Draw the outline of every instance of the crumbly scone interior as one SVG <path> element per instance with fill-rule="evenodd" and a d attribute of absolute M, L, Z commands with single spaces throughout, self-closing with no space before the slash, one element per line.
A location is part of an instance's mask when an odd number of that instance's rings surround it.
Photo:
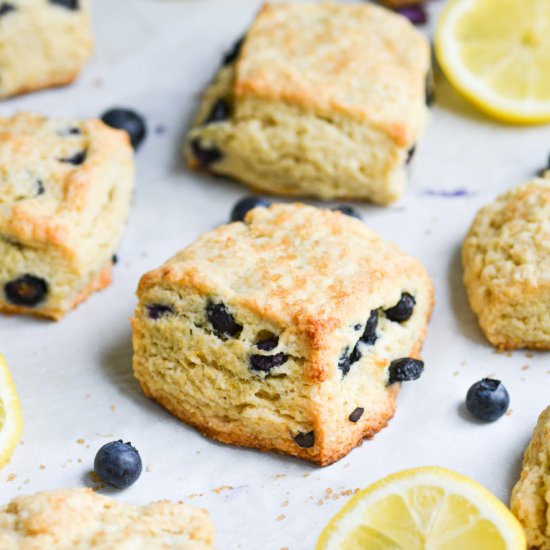
<path fill-rule="evenodd" d="M 396 201 L 404 192 L 407 148 L 398 146 L 386 133 L 370 125 L 335 114 L 322 116 L 287 103 L 246 96 L 235 99 L 233 92 L 236 65 L 232 64 L 222 68 L 212 85 L 207 89 L 186 145 L 186 153 L 192 165 L 194 161 L 189 143 L 197 139 L 204 148 L 215 148 L 221 152 L 222 158 L 209 167 L 212 172 L 237 177 L 257 189 L 285 195 L 311 196 L 313 189 L 315 195 L 325 199 L 347 196 L 363 197 L 384 204 Z M 231 108 L 230 119 L 203 124 L 219 99 L 224 99 Z M 386 184 L 380 185 L 382 179 Z"/>
<path fill-rule="evenodd" d="M 79 10 L 68 9 L 52 2 L 42 1 L 29 1 L 14 3 L 15 9 L 4 15 L 0 20 L 0 97 L 6 96 L 51 85 L 63 84 L 74 79 L 83 64 L 90 55 L 93 43 L 89 9 L 89 0 L 79 0 Z"/>
<path fill-rule="evenodd" d="M 525 530 L 529 546 L 542 550 L 550 550 L 550 406 L 540 416 L 532 439 L 525 453 L 521 477 L 512 493 L 511 506 L 512 511 L 521 522 Z"/>
<path fill-rule="evenodd" d="M 110 264 L 112 255 L 120 240 L 129 209 L 129 200 L 133 182 L 133 173 L 130 149 L 113 147 L 110 157 L 101 162 L 97 161 L 98 145 L 95 125 L 84 121 L 56 119 L 44 122 L 30 133 L 28 124 L 39 117 L 22 115 L 19 123 L 7 120 L 9 136 L 0 143 L 0 269 L 0 288 L 4 289 L 7 283 L 28 274 L 44 279 L 48 285 L 48 293 L 45 301 L 34 309 L 55 313 L 68 309 L 80 292 Z M 84 160 L 77 165 L 59 160 L 73 158 L 83 154 Z M 6 300 L 3 290 L 0 296 L 0 303 Z M 4 129 L 0 120 L 0 135 Z"/>

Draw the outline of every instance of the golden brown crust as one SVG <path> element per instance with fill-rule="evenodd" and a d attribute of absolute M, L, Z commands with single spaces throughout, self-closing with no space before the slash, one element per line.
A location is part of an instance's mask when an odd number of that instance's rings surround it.
<path fill-rule="evenodd" d="M 429 49 L 427 41 L 405 18 L 368 3 L 343 5 L 323 2 L 314 4 L 265 4 L 248 32 L 237 65 L 235 92 L 237 98 L 251 95 L 265 99 L 288 102 L 322 115 L 336 113 L 372 124 L 381 129 L 403 146 L 409 145 L 422 125 L 424 114 L 425 77 L 429 67 Z"/>
<path fill-rule="evenodd" d="M 100 495 L 89 489 L 62 489 L 25 496 L 19 496 L 0 508 L 0 547 L 4 550 L 63 550 L 74 548 L 85 550 L 110 550 L 123 547 L 140 549 L 163 550 L 170 548 L 185 550 L 213 550 L 214 526 L 207 512 L 181 503 L 175 503 L 165 500 L 142 506 L 131 505 L 106 496 Z"/>

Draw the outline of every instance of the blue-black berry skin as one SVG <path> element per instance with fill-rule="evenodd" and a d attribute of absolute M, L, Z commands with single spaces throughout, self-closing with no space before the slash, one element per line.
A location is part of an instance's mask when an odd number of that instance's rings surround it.
<path fill-rule="evenodd" d="M 35 307 L 46 300 L 48 292 L 48 285 L 47 281 L 39 277 L 30 274 L 26 274 L 18 278 L 7 283 L 4 288 L 4 293 L 7 301 L 18 306 L 31 307 Z"/>
<path fill-rule="evenodd" d="M 424 365 L 423 361 L 407 357 L 394 360 L 390 363 L 389 370 L 389 383 L 402 382 L 416 380 L 422 375 L 424 369 Z"/>
<path fill-rule="evenodd" d="M 352 206 L 346 205 L 340 205 L 333 208 L 332 209 L 333 211 L 337 211 L 342 213 L 350 217 L 352 217 L 362 221 L 362 217 L 360 213 L 354 208 Z"/>
<path fill-rule="evenodd" d="M 69 10 L 76 11 L 80 9 L 80 5 L 79 0 L 50 0 L 50 4 L 58 5 L 65 8 Z"/>
<path fill-rule="evenodd" d="M 510 398 L 508 392 L 502 383 L 498 380 L 486 378 L 477 382 L 471 386 L 467 393 L 466 400 L 466 407 L 471 414 L 482 421 L 492 422 L 498 419 L 504 415 L 508 409 L 510 404 Z"/>
<path fill-rule="evenodd" d="M 225 99 L 219 99 L 213 106 L 211 111 L 207 118 L 204 122 L 207 124 L 221 122 L 228 119 L 230 116 L 230 109 L 229 105 Z"/>
<path fill-rule="evenodd" d="M 138 451 L 129 443 L 124 443 L 120 440 L 108 443 L 99 449 L 95 457 L 94 466 L 95 471 L 101 480 L 122 489 L 131 486 L 140 477 L 142 470 L 142 462 Z"/>
<path fill-rule="evenodd" d="M 238 201 L 233 208 L 231 214 L 230 218 L 232 222 L 243 221 L 247 213 L 251 210 L 258 207 L 269 207 L 271 204 L 271 202 L 265 198 L 253 196 L 248 196 Z"/>
<path fill-rule="evenodd" d="M 133 110 L 121 108 L 114 108 L 106 112 L 101 116 L 101 120 L 106 124 L 114 128 L 125 130 L 128 134 L 132 145 L 135 150 L 137 150 L 147 135 L 147 129 L 145 121 L 143 117 Z"/>
<path fill-rule="evenodd" d="M 407 293 L 403 293 L 398 303 L 393 307 L 388 309 L 384 312 L 387 318 L 395 322 L 403 322 L 408 320 L 412 315 L 414 311 L 415 301 L 414 297 Z"/>

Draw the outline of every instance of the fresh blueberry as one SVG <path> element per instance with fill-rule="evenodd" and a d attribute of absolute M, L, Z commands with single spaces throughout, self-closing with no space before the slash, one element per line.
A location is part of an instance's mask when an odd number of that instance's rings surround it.
<path fill-rule="evenodd" d="M 364 412 L 364 408 L 358 407 L 349 415 L 349 420 L 354 423 L 356 423 L 362 416 Z"/>
<path fill-rule="evenodd" d="M 247 196 L 237 202 L 233 208 L 231 212 L 230 218 L 232 222 L 243 221 L 247 213 L 251 210 L 258 207 L 268 207 L 272 204 L 270 201 L 264 198 L 255 196 Z"/>
<path fill-rule="evenodd" d="M 251 370 L 255 371 L 259 371 L 268 373 L 274 368 L 278 367 L 282 365 L 288 360 L 288 356 L 281 352 L 274 355 L 251 355 L 249 359 L 249 365 Z"/>
<path fill-rule="evenodd" d="M 206 306 L 206 311 L 208 320 L 216 332 L 220 335 L 226 337 L 233 337 L 238 335 L 241 331 L 243 327 L 237 323 L 232 315 L 227 311 L 227 307 L 222 303 L 215 304 L 211 302 Z"/>
<path fill-rule="evenodd" d="M 259 341 L 255 344 L 257 348 L 263 351 L 270 351 L 274 349 L 278 346 L 279 340 L 280 339 L 276 336 L 272 336 Z"/>
<path fill-rule="evenodd" d="M 208 124 L 218 122 L 226 120 L 230 117 L 230 110 L 229 105 L 225 99 L 219 99 L 214 105 L 208 117 L 203 123 Z"/>
<path fill-rule="evenodd" d="M 406 159 L 405 164 L 409 165 L 415 153 L 416 147 L 414 144 L 407 152 L 407 156 Z"/>
<path fill-rule="evenodd" d="M 365 329 L 361 338 L 364 343 L 368 345 L 374 345 L 377 339 L 376 329 L 377 329 L 379 314 L 377 310 L 372 310 L 366 324 Z"/>
<path fill-rule="evenodd" d="M 422 24 L 426 23 L 428 18 L 426 10 L 422 4 L 415 4 L 415 5 L 400 7 L 394 10 L 405 17 L 410 20 L 409 21 L 415 25 Z"/>
<path fill-rule="evenodd" d="M 136 112 L 132 110 L 121 108 L 114 108 L 104 113 L 101 117 L 101 120 L 106 124 L 114 128 L 125 130 L 128 134 L 133 148 L 137 150 L 145 138 L 147 133 L 147 128 L 144 118 Z"/>
<path fill-rule="evenodd" d="M 352 206 L 346 205 L 340 205 L 330 209 L 333 211 L 337 211 L 342 213 L 346 215 L 357 219 L 362 221 L 362 217 L 360 213 L 354 208 Z"/>
<path fill-rule="evenodd" d="M 466 407 L 471 414 L 482 421 L 491 422 L 496 420 L 507 412 L 510 402 L 510 398 L 508 392 L 502 383 L 498 380 L 484 378 L 471 386 L 467 392 L 466 401 Z"/>
<path fill-rule="evenodd" d="M 48 283 L 43 279 L 30 274 L 26 274 L 10 282 L 5 285 L 5 293 L 6 299 L 14 305 L 32 307 L 37 305 L 44 301 L 48 292 Z"/>
<path fill-rule="evenodd" d="M 85 161 L 86 157 L 86 151 L 80 151 L 69 157 L 57 159 L 61 162 L 69 164 L 76 165 L 74 166 L 80 165 Z"/>
<path fill-rule="evenodd" d="M 223 154 L 217 148 L 213 147 L 204 147 L 201 143 L 200 139 L 196 138 L 191 141 L 191 147 L 193 154 L 197 161 L 201 169 L 206 170 L 213 164 L 219 161 L 223 158 Z"/>
<path fill-rule="evenodd" d="M 403 293 L 398 303 L 393 307 L 388 309 L 384 312 L 386 317 L 392 321 L 399 322 L 403 322 L 408 320 L 412 316 L 414 309 L 415 304 L 415 300 L 413 296 L 407 293 Z"/>
<path fill-rule="evenodd" d="M 294 437 L 295 442 L 302 448 L 311 448 L 314 446 L 315 440 L 314 432 L 312 431 L 307 433 L 300 433 Z"/>
<path fill-rule="evenodd" d="M 245 37 L 243 36 L 235 42 L 231 49 L 224 55 L 222 65 L 227 65 L 235 61 L 239 55 L 244 41 Z"/>
<path fill-rule="evenodd" d="M 394 360 L 390 363 L 389 370 L 389 384 L 397 382 L 402 382 L 416 380 L 420 377 L 424 369 L 424 365 L 423 361 L 406 357 Z"/>
<path fill-rule="evenodd" d="M 80 9 L 79 0 L 50 0 L 50 3 L 63 7 L 70 10 L 78 10 Z"/>
<path fill-rule="evenodd" d="M 108 443 L 99 449 L 94 460 L 94 468 L 100 479 L 119 488 L 126 488 L 133 484 L 139 477 L 142 471 L 142 462 L 139 453 L 129 442 L 125 443 L 121 440 Z"/>
<path fill-rule="evenodd" d="M 118 255 L 117 254 L 113 254 L 111 260 L 113 265 L 117 265 L 119 261 Z"/>
<path fill-rule="evenodd" d="M 362 356 L 359 350 L 357 344 L 350 353 L 349 347 L 344 348 L 339 358 L 338 363 L 338 367 L 342 372 L 342 376 L 345 377 L 349 372 L 353 364 L 361 359 Z"/>
<path fill-rule="evenodd" d="M 11 12 L 16 11 L 17 8 L 13 4 L 6 2 L 2 2 L 0 5 L 0 17 L 5 15 Z"/>
<path fill-rule="evenodd" d="M 147 313 L 149 318 L 153 320 L 157 320 L 167 315 L 175 313 L 173 309 L 170 305 L 162 304 L 151 304 L 147 306 Z"/>

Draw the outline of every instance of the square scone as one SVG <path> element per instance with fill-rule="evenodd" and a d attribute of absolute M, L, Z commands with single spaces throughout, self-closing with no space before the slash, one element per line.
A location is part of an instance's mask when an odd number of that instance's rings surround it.
<path fill-rule="evenodd" d="M 372 4 L 282 3 L 265 5 L 242 40 L 226 57 L 217 77 L 206 91 L 184 148 L 190 167 L 235 178 L 258 190 L 278 195 L 307 196 L 329 199 L 340 197 L 362 199 L 384 204 L 396 201 L 404 194 L 407 167 L 427 118 L 426 86 L 430 65 L 429 43 L 404 17 Z"/>
<path fill-rule="evenodd" d="M 134 179 L 133 151 L 126 132 L 108 127 L 99 120 L 67 120 L 22 113 L 10 118 L 0 118 L 0 311 L 10 313 L 26 313 L 58 319 L 93 292 L 107 286 L 111 280 L 112 258 L 121 238 L 128 214 Z"/>
<path fill-rule="evenodd" d="M 139 304 L 133 320 L 134 370 L 145 393 L 178 417 L 209 436 L 224 442 L 290 454 L 324 465 L 341 458 L 366 437 L 370 437 L 384 427 L 393 414 L 400 381 L 418 378 L 424 365 L 418 360 L 433 302 L 432 282 L 420 262 L 402 252 L 397 246 L 383 241 L 360 221 L 345 215 L 298 204 L 251 209 L 243 222 L 235 222 L 206 233 L 159 268 L 143 276 L 138 289 Z"/>
<path fill-rule="evenodd" d="M 550 172 L 543 178 L 537 178 L 505 193 L 478 212 L 465 239 L 462 252 L 464 268 L 464 279 L 471 307 L 478 317 L 479 323 L 488 340 L 495 346 L 502 349 L 526 348 L 550 349 Z"/>
<path fill-rule="evenodd" d="M 89 0 L 11 0 L 0 2 L 0 98 L 6 97 L 45 88 L 67 84 L 73 81 L 91 55 L 93 47 L 93 41 Z"/>

